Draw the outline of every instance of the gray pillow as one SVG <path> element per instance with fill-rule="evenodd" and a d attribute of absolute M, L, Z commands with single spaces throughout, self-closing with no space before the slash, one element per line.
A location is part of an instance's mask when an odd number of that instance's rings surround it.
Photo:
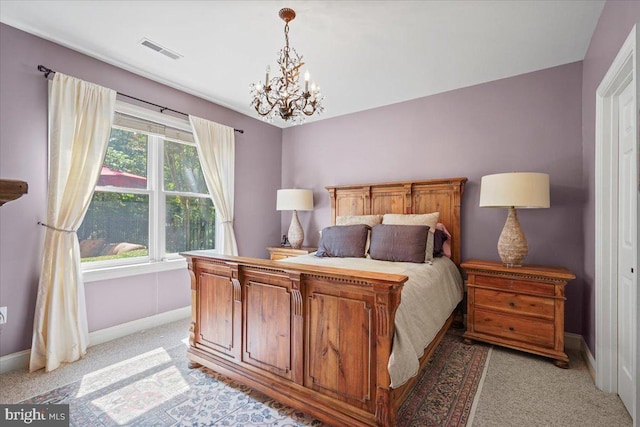
<path fill-rule="evenodd" d="M 322 257 L 354 257 L 365 258 L 365 248 L 370 227 L 362 223 L 357 225 L 334 226 L 324 228 L 322 231 L 321 239 L 317 250 L 315 256 Z"/>
<path fill-rule="evenodd" d="M 442 257 L 444 254 L 444 242 L 447 242 L 448 237 L 443 231 L 438 229 L 434 234 L 434 238 L 433 257 Z"/>
<path fill-rule="evenodd" d="M 371 239 L 369 253 L 372 259 L 399 262 L 403 262 L 424 263 L 429 226 L 421 225 L 389 225 L 381 224 L 373 227 L 371 231 Z"/>

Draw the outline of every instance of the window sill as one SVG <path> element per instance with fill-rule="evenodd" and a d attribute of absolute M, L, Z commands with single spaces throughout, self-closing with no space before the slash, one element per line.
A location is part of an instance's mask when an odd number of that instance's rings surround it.
<path fill-rule="evenodd" d="M 132 276 L 146 274 L 175 270 L 187 268 L 186 258 L 175 258 L 166 260 L 142 263 L 99 268 L 93 269 L 86 269 L 82 273 L 84 283 L 113 279 Z"/>

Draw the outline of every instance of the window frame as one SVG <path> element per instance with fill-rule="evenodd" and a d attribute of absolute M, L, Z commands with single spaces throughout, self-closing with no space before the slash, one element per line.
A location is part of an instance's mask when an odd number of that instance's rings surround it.
<path fill-rule="evenodd" d="M 150 131 L 144 131 L 148 135 L 147 148 L 147 189 L 104 186 L 96 186 L 94 191 L 118 193 L 145 194 L 149 196 L 149 232 L 148 255 L 141 257 L 96 261 L 81 263 L 81 268 L 84 282 L 90 282 L 186 268 L 186 260 L 177 253 L 166 254 L 166 196 L 177 195 L 191 197 L 202 197 L 204 193 L 198 193 L 164 190 L 164 140 L 196 147 L 195 143 L 178 139 Z M 115 108 L 115 112 L 141 119 L 192 134 L 191 123 L 187 120 L 157 112 L 149 109 L 117 100 Z M 219 233 L 221 233 L 221 222 L 216 214 L 215 229 L 217 246 Z M 112 128 L 128 130 L 132 129 L 114 124 Z M 207 251 L 213 254 L 217 253 L 216 248 Z"/>

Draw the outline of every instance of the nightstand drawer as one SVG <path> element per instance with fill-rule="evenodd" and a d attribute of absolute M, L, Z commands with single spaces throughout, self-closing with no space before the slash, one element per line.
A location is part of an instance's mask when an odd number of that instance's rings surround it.
<path fill-rule="evenodd" d="M 554 323 L 522 317 L 516 317 L 512 315 L 505 315 L 480 309 L 476 309 L 474 315 L 474 324 L 475 332 L 506 338 L 550 348 L 554 348 Z"/>
<path fill-rule="evenodd" d="M 474 291 L 474 303 L 477 308 L 489 308 L 516 314 L 521 314 L 530 315 L 553 321 L 555 310 L 555 303 L 553 299 L 493 290 L 476 288 Z"/>
<path fill-rule="evenodd" d="M 487 287 L 508 290 L 515 292 L 520 292 L 536 294 L 540 295 L 553 296 L 555 295 L 555 288 L 553 284 L 548 284 L 537 282 L 522 281 L 510 278 L 506 278 L 486 276 L 477 275 L 474 282 L 476 286 Z"/>

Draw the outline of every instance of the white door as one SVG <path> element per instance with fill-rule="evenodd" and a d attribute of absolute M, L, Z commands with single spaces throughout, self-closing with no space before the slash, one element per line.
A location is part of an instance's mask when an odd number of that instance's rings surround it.
<path fill-rule="evenodd" d="M 618 176 L 618 281 L 618 393 L 630 414 L 634 414 L 636 401 L 634 397 L 635 383 L 637 375 L 634 371 L 636 322 L 636 308 L 634 303 L 636 299 L 637 273 L 637 199 L 638 177 L 636 167 L 637 149 L 635 145 L 635 110 L 632 84 L 628 84 L 618 97 L 618 139 L 619 143 Z"/>

